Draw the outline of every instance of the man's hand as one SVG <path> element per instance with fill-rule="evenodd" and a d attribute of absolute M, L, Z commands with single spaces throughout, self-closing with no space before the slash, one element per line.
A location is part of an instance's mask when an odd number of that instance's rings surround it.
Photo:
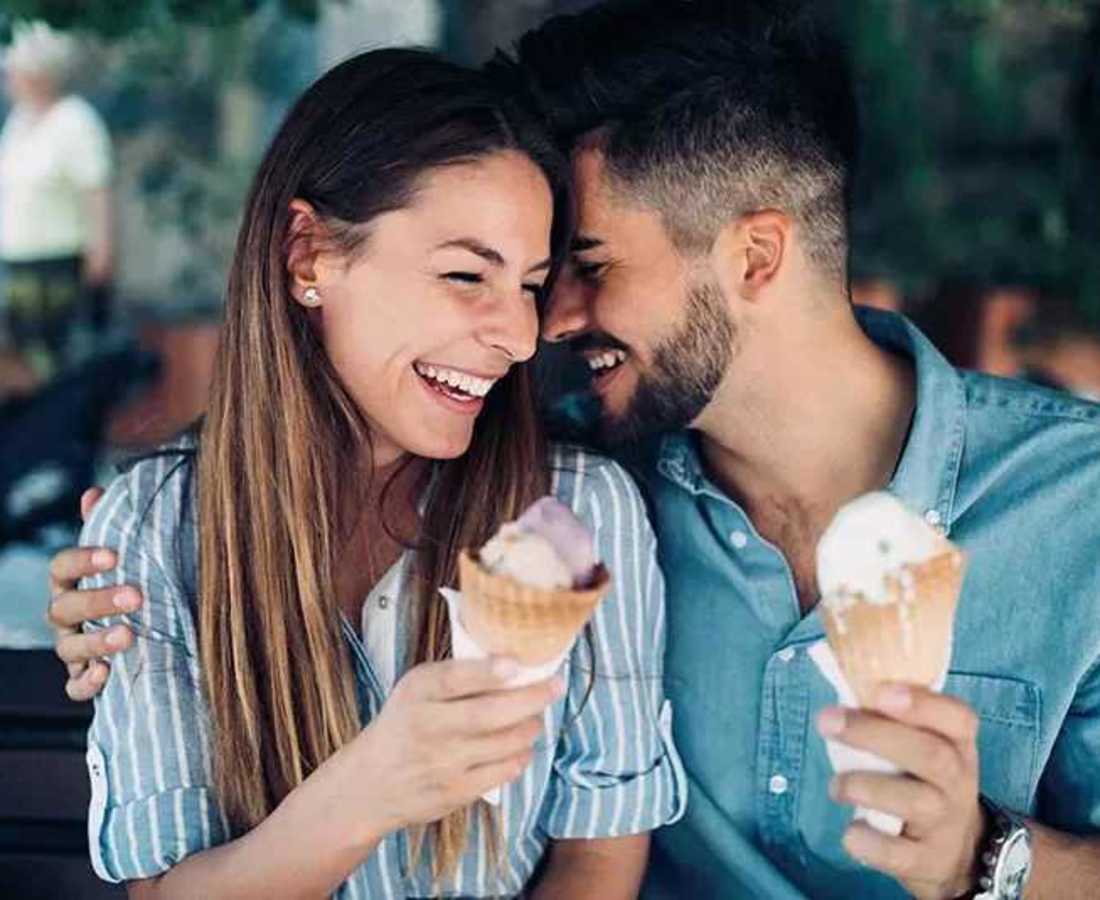
<path fill-rule="evenodd" d="M 901 771 L 895 775 L 861 772 L 837 774 L 830 785 L 830 795 L 839 802 L 892 813 L 905 821 L 904 829 L 898 838 L 884 835 L 864 823 L 853 823 L 844 836 L 844 846 L 854 858 L 895 878 L 919 900 L 940 900 L 958 897 L 976 887 L 980 846 L 985 828 L 985 816 L 978 799 L 979 790 L 977 741 L 978 717 L 971 708 L 958 699 L 912 686 L 890 685 L 881 689 L 874 708 L 861 710 L 828 708 L 817 719 L 820 734 L 856 748 L 869 751 L 895 764 Z"/>
<path fill-rule="evenodd" d="M 66 685 L 66 694 L 75 701 L 89 700 L 100 692 L 109 674 L 109 665 L 102 658 L 126 649 L 132 642 L 133 636 L 128 626 L 120 625 L 86 636 L 80 630 L 83 622 L 133 611 L 142 605 L 143 597 L 133 586 L 116 586 L 100 589 L 77 589 L 80 579 L 111 570 L 117 563 L 116 553 L 108 548 L 72 547 L 60 551 L 51 559 L 50 572 L 51 600 L 47 616 L 57 635 L 55 651 L 67 666 L 69 676 Z M 104 492 L 94 487 L 81 496 L 81 514 L 85 521 Z"/>

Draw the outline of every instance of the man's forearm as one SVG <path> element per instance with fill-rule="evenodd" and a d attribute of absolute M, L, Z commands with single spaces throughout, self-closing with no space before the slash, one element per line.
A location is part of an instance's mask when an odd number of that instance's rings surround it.
<path fill-rule="evenodd" d="M 634 900 L 638 895 L 648 856 L 649 833 L 618 838 L 584 839 L 553 841 L 548 848 L 547 865 L 531 896 L 532 900 Z"/>
<path fill-rule="evenodd" d="M 249 833 L 233 841 L 190 856 L 158 878 L 128 884 L 129 896 L 135 900 L 192 900 L 196 897 L 216 897 L 220 900 L 269 900 L 274 897 L 313 900 L 328 897 L 373 852 L 383 835 L 375 835 L 364 822 L 362 828 L 348 822 L 345 799 L 341 797 L 338 788 L 345 781 L 331 777 L 333 767 L 343 764 L 339 752 L 284 800 L 268 818 Z"/>
<path fill-rule="evenodd" d="M 1029 821 L 1033 842 L 1032 850 L 1033 868 L 1025 894 L 1025 900 L 1092 900 L 1100 895 L 1100 836 L 1079 836 L 1057 831 L 1034 821 Z"/>

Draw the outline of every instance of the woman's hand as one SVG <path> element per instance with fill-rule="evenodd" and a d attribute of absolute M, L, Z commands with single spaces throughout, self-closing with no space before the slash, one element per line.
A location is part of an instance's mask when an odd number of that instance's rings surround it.
<path fill-rule="evenodd" d="M 517 670 L 515 661 L 498 658 L 486 660 L 451 660 L 422 664 L 409 671 L 398 683 L 381 712 L 359 736 L 332 759 L 359 786 L 356 795 L 365 795 L 365 803 L 357 805 L 356 816 L 371 815 L 366 837 L 375 840 L 392 831 L 412 825 L 429 823 L 473 802 L 485 791 L 519 777 L 531 760 L 534 742 L 543 732 L 543 711 L 566 692 L 563 681 L 556 677 L 521 688 L 504 687 Z"/>

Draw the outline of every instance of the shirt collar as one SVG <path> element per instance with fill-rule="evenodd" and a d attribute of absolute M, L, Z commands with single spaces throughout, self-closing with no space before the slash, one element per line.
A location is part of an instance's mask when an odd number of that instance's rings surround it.
<path fill-rule="evenodd" d="M 666 434 L 660 441 L 656 466 L 662 475 L 685 490 L 693 494 L 698 494 L 701 490 L 705 478 L 694 435 L 687 429 Z"/>
<path fill-rule="evenodd" d="M 909 435 L 889 489 L 908 505 L 924 514 L 929 523 L 946 531 L 950 528 L 965 435 L 965 387 L 959 374 L 912 323 L 901 315 L 856 306 L 855 313 L 860 326 L 876 344 L 913 360 L 916 372 L 916 408 Z M 657 469 L 663 476 L 694 495 L 715 493 L 703 470 L 694 433 L 686 430 L 666 435 L 659 446 Z"/>

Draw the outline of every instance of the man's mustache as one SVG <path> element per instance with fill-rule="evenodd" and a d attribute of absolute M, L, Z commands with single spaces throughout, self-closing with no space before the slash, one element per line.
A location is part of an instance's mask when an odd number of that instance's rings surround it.
<path fill-rule="evenodd" d="M 569 341 L 567 346 L 572 353 L 581 354 L 590 351 L 615 349 L 629 352 L 628 346 L 622 342 L 608 334 L 600 332 L 591 332 L 579 336 Z"/>

